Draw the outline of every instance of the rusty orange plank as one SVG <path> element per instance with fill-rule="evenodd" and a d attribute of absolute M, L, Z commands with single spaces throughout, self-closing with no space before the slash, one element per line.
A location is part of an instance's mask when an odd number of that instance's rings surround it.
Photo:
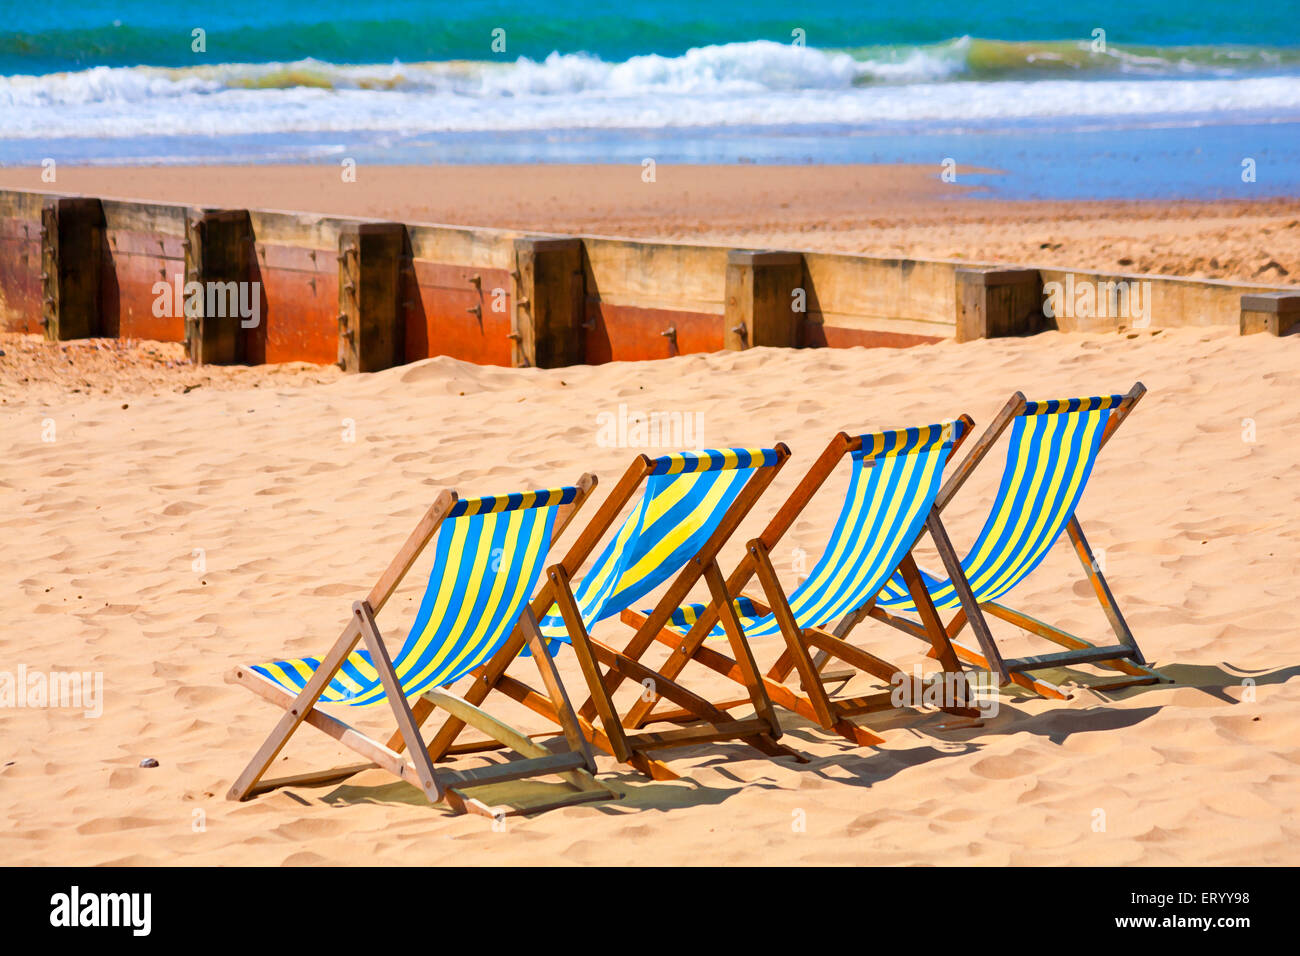
<path fill-rule="evenodd" d="M 657 359 L 683 354 L 723 350 L 723 315 L 716 314 L 612 305 L 589 299 L 587 305 L 586 361 L 592 365 L 611 361 Z M 671 337 L 662 334 L 670 328 L 676 335 Z"/>
<path fill-rule="evenodd" d="M 432 356 L 443 355 L 478 364 L 511 366 L 511 314 L 510 277 L 507 270 L 445 265 L 416 259 L 402 277 L 401 306 L 405 329 L 405 359 L 409 362 Z M 474 276 L 480 277 L 477 285 L 469 280 Z M 495 295 L 499 288 L 505 295 Z"/>
<path fill-rule="evenodd" d="M 262 360 L 271 363 L 300 361 L 331 365 L 338 360 L 338 268 L 337 251 L 258 243 L 252 281 L 261 282 L 261 323 L 258 328 L 245 331 L 245 349 L 249 362 L 257 361 L 260 350 Z"/>
<path fill-rule="evenodd" d="M 40 220 L 0 220 L 0 327 L 7 331 L 34 333 L 40 333 L 42 285 L 40 276 L 41 266 Z"/>
<path fill-rule="evenodd" d="M 104 334 L 162 341 L 184 341 L 185 327 L 182 303 L 171 302 L 171 309 L 158 316 L 153 314 L 157 296 L 153 289 L 156 282 L 165 281 L 174 285 L 177 275 L 184 275 L 184 250 L 181 238 L 124 230 L 109 230 L 107 236 L 110 254 L 101 273 L 101 305 L 103 312 Z"/>

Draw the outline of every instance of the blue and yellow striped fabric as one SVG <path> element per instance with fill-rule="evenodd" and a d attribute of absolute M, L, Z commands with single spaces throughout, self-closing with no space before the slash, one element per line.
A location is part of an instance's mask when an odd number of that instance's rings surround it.
<path fill-rule="evenodd" d="M 1089 477 L 1111 412 L 1123 399 L 1123 395 L 1097 398 L 1028 403 L 1024 412 L 1014 420 L 1003 475 L 993 507 L 973 547 L 962 562 L 964 573 L 978 602 L 999 599 L 1037 567 L 1072 516 Z M 877 604 L 888 609 L 914 613 L 916 608 L 900 576 L 895 576 L 878 595 Z M 941 580 L 923 572 L 922 576 L 938 609 L 956 609 L 960 604 L 950 579 Z"/>
<path fill-rule="evenodd" d="M 651 475 L 671 475 L 733 469 L 752 469 L 776 464 L 778 456 L 774 449 L 727 449 L 675 453 L 652 460 Z"/>
<path fill-rule="evenodd" d="M 571 503 L 577 496 L 577 487 L 563 487 L 522 493 L 466 499 L 459 499 L 448 512 L 448 518 L 495 513 L 512 510 L 555 506 Z"/>
<path fill-rule="evenodd" d="M 964 424 L 960 421 L 863 435 L 860 449 L 852 454 L 852 473 L 844 504 L 828 544 L 813 570 L 788 599 L 795 619 L 801 627 L 822 626 L 854 610 L 875 595 L 915 541 L 932 506 L 952 444 L 961 435 Z M 746 636 L 763 636 L 779 633 L 779 626 L 773 614 L 760 615 L 754 605 L 744 597 L 734 602 Z M 684 634 L 703 612 L 705 605 L 687 605 L 674 612 L 669 626 Z M 710 632 L 713 637 L 725 636 L 720 623 Z"/>
<path fill-rule="evenodd" d="M 1107 396 L 1026 402 L 1022 415 L 1057 414 L 1087 411 L 1109 410 L 1117 407 L 1125 400 L 1126 396 L 1117 394 Z"/>
<path fill-rule="evenodd" d="M 400 650 L 392 658 L 404 695 L 412 698 L 428 689 L 451 684 L 489 659 L 508 638 L 542 574 L 558 508 L 575 500 L 577 488 L 568 487 L 521 494 L 460 500 L 452 507 L 437 534 L 432 571 L 416 617 Z M 321 696 L 322 702 L 351 705 L 374 704 L 384 700 L 384 690 L 367 649 L 354 650 Z M 316 657 L 255 665 L 253 669 L 297 695 L 320 663 Z"/>
<path fill-rule="evenodd" d="M 644 493 L 590 570 L 577 585 L 574 596 L 585 626 L 589 629 L 599 622 L 622 611 L 677 573 L 704 545 L 756 469 L 776 464 L 779 456 L 774 449 L 730 449 L 671 454 L 654 460 Z M 570 638 L 556 606 L 541 620 L 542 633 L 554 642 L 570 643 Z"/>

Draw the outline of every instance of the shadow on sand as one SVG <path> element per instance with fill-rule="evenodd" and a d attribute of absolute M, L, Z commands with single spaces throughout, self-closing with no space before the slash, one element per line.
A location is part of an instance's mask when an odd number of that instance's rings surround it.
<path fill-rule="evenodd" d="M 783 711 L 784 743 L 798 750 L 802 747 L 834 751 L 801 764 L 785 758 L 778 762 L 782 770 L 812 774 L 837 785 L 870 787 L 906 770 L 938 760 L 966 757 L 985 748 L 981 739 L 1019 733 L 1040 735 L 1058 746 L 1076 734 L 1117 731 L 1136 726 L 1163 710 L 1168 693 L 1194 687 L 1220 702 L 1239 703 L 1229 689 L 1281 684 L 1300 674 L 1300 666 L 1250 671 L 1226 663 L 1222 665 L 1164 664 L 1158 669 L 1173 682 L 1093 692 L 1098 702 L 1081 707 L 1077 698 L 1036 714 L 1015 706 L 1032 698 L 1004 688 L 997 713 L 974 726 L 943 730 L 937 728 L 945 715 L 904 710 L 869 725 L 891 737 L 889 749 L 857 747 L 806 720 Z M 601 781 L 620 794 L 620 799 L 584 804 L 600 813 L 615 814 L 716 805 L 745 790 L 783 788 L 775 775 L 744 779 L 728 765 L 754 759 L 756 753 L 744 743 L 685 748 L 672 753 L 677 758 L 708 756 L 677 781 L 653 782 L 622 768 L 600 774 Z M 372 771 L 351 782 L 335 786 L 318 799 L 330 805 L 372 804 L 430 806 L 419 789 Z M 518 807 L 542 802 L 567 792 L 563 783 L 532 779 L 473 789 L 473 795 L 491 806 Z M 1061 679 L 1073 678 L 1083 684 L 1091 675 L 1079 672 L 1058 672 Z M 1132 701 L 1136 697 L 1149 706 L 1111 707 L 1107 703 Z M 725 782 L 709 785 L 692 778 L 691 774 Z M 899 746 L 905 734 L 917 740 L 917 746 Z"/>

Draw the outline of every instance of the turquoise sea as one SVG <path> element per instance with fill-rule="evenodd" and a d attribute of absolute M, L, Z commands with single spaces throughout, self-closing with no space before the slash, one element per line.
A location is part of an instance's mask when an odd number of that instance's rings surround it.
<path fill-rule="evenodd" d="M 1042 5 L 1007 2 L 783 3 L 514 3 L 478 0 L 446 4 L 396 0 L 344 4 L 235 0 L 219 4 L 47 0 L 28 4 L 0 2 L 0 164 L 35 164 L 48 157 L 73 163 L 366 162 L 657 162 L 770 163 L 956 162 L 959 178 L 1005 197 L 1190 197 L 1300 195 L 1300 0 L 1251 5 L 1213 0 Z M 974 166 L 1000 169 L 999 175 L 968 176 Z"/>

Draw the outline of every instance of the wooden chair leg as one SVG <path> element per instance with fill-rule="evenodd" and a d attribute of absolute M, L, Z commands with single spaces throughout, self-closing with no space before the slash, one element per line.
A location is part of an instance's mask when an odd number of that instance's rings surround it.
<path fill-rule="evenodd" d="M 417 787 L 421 786 L 418 776 L 402 756 L 370 738 L 344 722 L 314 706 L 303 713 L 302 723 L 310 725 L 366 759 L 368 764 L 334 768 L 326 771 L 310 772 L 272 780 L 261 777 L 249 790 L 245 796 L 252 796 L 278 787 L 302 782 L 306 779 L 316 778 L 320 780 L 341 779 L 373 766 L 378 767 Z M 277 683 L 249 669 L 237 668 L 226 677 L 229 682 L 241 684 L 258 696 L 287 711 L 295 708 L 295 696 Z"/>
<path fill-rule="evenodd" d="M 1102 572 L 1098 566 L 1076 515 L 1072 516 L 1067 526 L 1067 531 L 1076 553 L 1113 630 L 1120 643 L 1132 649 L 1132 657 L 1139 664 L 1145 666 L 1147 663 L 1133 635 L 1126 622 Z"/>
<path fill-rule="evenodd" d="M 698 622 L 683 636 L 679 636 L 669 655 L 658 670 L 669 680 L 676 680 L 689 661 L 695 658 L 710 629 Z M 659 693 L 641 694 L 631 707 L 624 721 L 624 726 L 635 729 L 643 728 L 660 699 Z M 638 613 L 624 610 L 622 620 L 638 632 L 648 618 Z"/>
<path fill-rule="evenodd" d="M 765 547 L 760 540 L 750 542 L 749 550 L 755 564 L 756 572 L 786 643 L 788 652 L 800 676 L 803 689 L 816 713 L 819 724 L 825 729 L 832 729 L 838 718 L 834 706 L 826 692 L 803 640 L 803 632 L 795 619 Z"/>
<path fill-rule="evenodd" d="M 876 601 L 873 599 L 847 614 L 838 622 L 830 633 L 842 640 L 864 619 L 869 616 Z M 768 678 L 784 682 L 795 668 L 795 662 L 788 649 L 782 651 L 767 673 Z M 834 657 L 827 651 L 818 649 L 812 657 L 814 666 L 820 674 L 823 685 L 829 680 L 840 679 L 847 680 L 852 677 L 852 672 L 825 673 L 825 667 Z"/>
<path fill-rule="evenodd" d="M 716 561 L 712 561 L 705 568 L 704 577 L 719 613 L 719 617 L 732 649 L 733 657 L 738 665 L 757 714 L 765 720 L 770 728 L 769 735 L 774 740 L 779 739 L 782 733 L 780 724 L 770 700 L 763 686 L 758 667 L 747 642 L 721 573 Z"/>
<path fill-rule="evenodd" d="M 590 745 L 579 724 L 578 719 L 554 663 L 531 608 L 525 608 L 520 622 L 528 638 L 528 644 L 543 683 L 554 707 L 570 749 L 583 755 L 585 768 L 592 773 L 596 772 L 596 762 Z"/>
<path fill-rule="evenodd" d="M 391 658 L 382 640 L 368 602 L 360 601 L 353 604 L 353 610 L 375 667 L 415 768 L 421 787 L 432 802 L 439 802 L 443 799 L 444 791 L 419 731 L 393 666 Z"/>
<path fill-rule="evenodd" d="M 590 699 L 613 749 L 613 755 L 621 762 L 627 762 L 631 754 L 626 735 L 607 690 L 586 629 L 572 592 L 566 570 L 557 564 L 548 571 L 555 594 L 555 598 L 589 689 Z"/>
<path fill-rule="evenodd" d="M 931 643 L 932 654 L 940 663 L 945 671 L 960 672 L 962 668 L 950 643 L 946 630 L 939 617 L 938 612 L 926 587 L 911 553 L 907 553 L 900 564 L 899 569 L 918 610 L 918 615 Z"/>
<path fill-rule="evenodd" d="M 1000 683 L 1008 683 L 1010 677 L 981 609 L 966 579 L 964 571 L 935 507 L 926 519 L 926 526 L 937 549 L 964 611 L 990 669 L 998 675 Z"/>
<path fill-rule="evenodd" d="M 247 798 L 298 727 L 315 706 L 316 702 L 363 635 L 359 623 L 354 616 L 329 652 L 324 657 L 310 679 L 278 722 L 273 730 L 228 791 L 228 799 L 239 801 Z"/>
<path fill-rule="evenodd" d="M 597 799 L 611 795 L 612 791 L 597 783 L 585 767 L 595 765 L 588 749 L 581 747 L 568 754 L 553 754 L 507 725 L 462 699 L 437 689 L 427 690 L 422 698 L 447 711 L 450 715 L 511 748 L 525 759 L 473 770 L 437 772 L 421 736 L 369 607 L 365 602 L 358 602 L 354 608 L 367 644 L 423 789 L 432 802 L 444 800 L 457 812 L 475 812 L 493 817 L 496 813 L 476 799 L 459 792 L 461 788 L 551 773 L 555 773 L 581 794 L 546 805 L 560 806 L 581 799 Z M 525 632 L 530 624 L 544 658 L 543 673 L 550 659 L 530 611 L 526 609 Z"/>
<path fill-rule="evenodd" d="M 454 787 L 465 787 L 550 774 L 558 775 L 568 786 L 581 793 L 596 793 L 600 797 L 616 796 L 613 791 L 599 782 L 582 764 L 582 752 L 553 753 L 513 728 L 460 698 L 441 690 L 427 690 L 424 695 L 440 708 L 454 714 L 471 726 L 519 754 L 522 759 L 467 771 L 446 770 L 442 772 L 448 793 Z M 574 801 L 568 799 L 546 805 L 555 806 Z M 533 812 L 537 807 L 530 807 L 528 812 Z"/>
<path fill-rule="evenodd" d="M 875 603 L 874 597 L 865 603 L 847 614 L 836 624 L 831 633 L 836 637 L 842 640 L 846 639 L 848 634 L 863 620 L 868 617 L 871 609 Z M 825 664 L 831 659 L 831 655 L 825 651 L 819 651 L 814 658 L 814 663 L 823 674 L 823 680 L 828 679 L 832 676 L 824 673 Z"/>
<path fill-rule="evenodd" d="M 556 724 L 562 723 L 551 700 L 510 675 L 503 675 L 496 686 L 503 693 Z M 670 780 L 679 779 L 679 775 L 670 770 L 663 762 L 651 759 L 644 754 L 633 753 L 628 764 L 653 780 Z M 608 753 L 613 754 L 613 747 L 608 738 L 598 726 L 588 723 L 578 714 L 579 724 L 585 736 L 596 746 Z"/>
<path fill-rule="evenodd" d="M 947 637 L 950 642 L 956 638 L 967 624 L 967 617 L 964 609 L 958 607 L 953 616 L 945 627 L 945 632 Z"/>
<path fill-rule="evenodd" d="M 435 709 L 434 705 L 422 696 L 412 706 L 412 716 L 416 727 L 421 727 Z M 399 727 L 391 736 L 387 744 L 389 748 L 399 753 L 405 751 L 405 740 Z"/>
<path fill-rule="evenodd" d="M 786 681 L 795 669 L 795 661 L 788 646 L 782 648 L 776 659 L 765 675 L 768 679 L 780 682 Z"/>
<path fill-rule="evenodd" d="M 1064 631 L 1021 612 L 990 600 L 981 606 L 989 615 L 1006 621 L 1024 630 L 1072 650 L 1089 651 L 1095 650 L 1097 646 Z M 1161 682 L 1169 680 L 1147 664 L 1139 664 L 1128 658 L 1121 657 L 1088 661 L 1097 666 L 1123 673 L 1143 682 Z"/>
<path fill-rule="evenodd" d="M 931 652 L 941 665 L 943 674 L 965 675 L 963 669 L 927 588 L 915 563 L 913 555 L 909 552 L 900 564 L 900 571 L 917 608 L 919 616 L 931 643 Z M 979 716 L 979 711 L 971 705 L 964 683 L 957 685 L 963 688 L 963 703 L 948 702 L 940 706 L 941 710 L 959 716 L 970 717 Z"/>
<path fill-rule="evenodd" d="M 497 688 L 510 665 L 516 660 L 526 643 L 522 628 L 517 625 L 506 642 L 493 657 L 473 672 L 473 681 L 463 694 L 464 700 L 476 706 L 481 705 L 491 692 Z M 427 747 L 431 759 L 436 762 L 448 754 L 466 724 L 453 715 L 448 717 L 434 734 Z"/>
<path fill-rule="evenodd" d="M 740 721 L 732 720 L 726 712 L 699 695 L 644 664 L 585 634 L 584 639 L 594 658 L 605 664 L 609 672 L 620 679 L 641 683 L 649 682 L 656 692 L 692 714 L 695 719 L 711 726 L 687 731 L 681 734 L 642 734 L 624 739 L 632 756 L 643 756 L 641 751 L 666 745 L 662 742 L 670 738 L 683 744 L 735 739 L 747 743 L 766 755 L 792 757 L 804 763 L 807 758 L 768 736 L 765 719 L 760 716 Z M 763 727 L 756 734 L 756 725 Z"/>

